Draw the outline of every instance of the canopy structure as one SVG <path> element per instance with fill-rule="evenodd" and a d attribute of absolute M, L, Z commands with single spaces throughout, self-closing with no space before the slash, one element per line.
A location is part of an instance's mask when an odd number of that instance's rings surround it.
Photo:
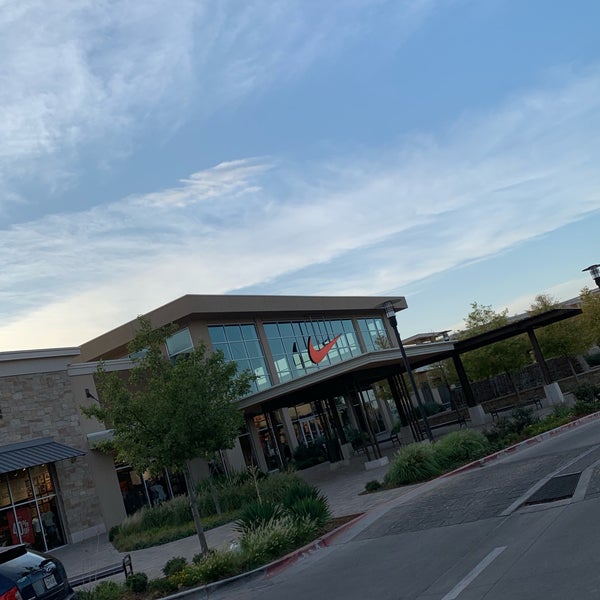
<path fill-rule="evenodd" d="M 52 437 L 46 437 L 23 442 L 0 446 L 0 473 L 5 473 L 39 465 L 51 463 L 79 456 L 85 455 L 85 452 L 67 445 L 56 442 Z"/>

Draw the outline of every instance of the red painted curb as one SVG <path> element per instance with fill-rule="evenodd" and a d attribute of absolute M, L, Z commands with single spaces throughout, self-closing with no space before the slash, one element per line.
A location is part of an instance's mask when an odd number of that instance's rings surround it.
<path fill-rule="evenodd" d="M 366 513 L 359 513 L 354 518 L 303 547 L 293 551 L 283 557 L 264 567 L 264 574 L 266 579 L 274 576 L 282 571 L 301 558 L 323 547 L 329 546 L 332 541 L 345 531 L 353 526 L 364 517 Z"/>

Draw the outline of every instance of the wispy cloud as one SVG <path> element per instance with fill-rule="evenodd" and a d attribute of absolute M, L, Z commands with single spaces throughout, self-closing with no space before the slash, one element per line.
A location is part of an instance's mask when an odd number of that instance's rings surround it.
<path fill-rule="evenodd" d="M 342 158 L 297 172 L 293 165 L 261 159 L 234 160 L 197 173 L 170 189 L 135 196 L 74 214 L 58 214 L 7 229 L 0 238 L 0 256 L 4 266 L 0 275 L 0 346 L 12 343 L 15 330 L 28 330 L 40 346 L 45 338 L 35 328 L 44 320 L 48 338 L 75 343 L 185 293 L 221 293 L 234 290 L 268 291 L 274 293 L 373 294 L 397 290 L 407 282 L 495 254 L 600 210 L 600 174 L 596 167 L 600 158 L 600 71 L 592 69 L 584 73 L 562 76 L 544 89 L 522 94 L 486 114 L 466 115 L 443 135 L 405 139 L 382 160 L 382 152 Z"/>
<path fill-rule="evenodd" d="M 300 76 L 316 60 L 328 60 L 370 26 L 373 14 L 384 10 L 396 19 L 395 43 L 430 11 L 433 0 L 399 2 L 363 0 L 344 0 L 334 3 L 307 3 L 300 0 L 251 0 L 247 2 L 178 0 L 176 6 L 163 0 L 97 2 L 93 1 L 0 0 L 0 216 L 6 201 L 32 201 L 24 195 L 19 196 L 22 181 L 32 177 L 43 180 L 49 193 L 70 183 L 82 148 L 99 163 L 109 163 L 129 152 L 135 144 L 136 134 L 144 127 L 155 127 L 162 136 L 181 125 L 192 110 L 200 119 L 222 107 Z"/>

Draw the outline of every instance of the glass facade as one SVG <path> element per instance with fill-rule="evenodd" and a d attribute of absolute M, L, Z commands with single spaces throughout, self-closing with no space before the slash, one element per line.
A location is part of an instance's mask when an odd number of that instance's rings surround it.
<path fill-rule="evenodd" d="M 0 546 L 14 545 L 25 542 L 38 550 L 44 551 L 65 544 L 65 539 L 58 509 L 56 488 L 50 465 L 41 465 L 0 475 Z"/>
<path fill-rule="evenodd" d="M 371 318 L 367 319 L 358 319 L 357 322 L 364 341 L 367 352 L 384 349 L 384 348 L 391 347 L 383 321 L 379 318 Z"/>
<path fill-rule="evenodd" d="M 283 382 L 302 376 L 317 369 L 339 363 L 362 353 L 358 337 L 351 319 L 284 322 L 265 323 L 264 328 L 279 379 Z M 381 319 L 365 319 L 365 332 L 363 336 L 367 345 L 367 351 L 374 349 L 374 339 L 381 334 L 378 324 L 385 335 Z M 335 339 L 335 344 L 323 355 L 319 356 L 319 362 L 312 361 L 309 352 L 309 337 L 312 347 L 320 351 Z"/>
<path fill-rule="evenodd" d="M 208 328 L 213 350 L 221 350 L 227 360 L 235 361 L 240 371 L 247 369 L 255 375 L 256 379 L 253 383 L 253 391 L 259 391 L 270 387 L 271 383 L 261 345 L 254 324 L 236 324 L 234 325 L 227 325 L 209 326 Z"/>

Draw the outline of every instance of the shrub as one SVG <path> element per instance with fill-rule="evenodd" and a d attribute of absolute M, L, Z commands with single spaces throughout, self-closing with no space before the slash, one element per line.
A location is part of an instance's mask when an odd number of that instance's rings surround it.
<path fill-rule="evenodd" d="M 164 566 L 162 571 L 165 577 L 169 577 L 174 574 L 181 571 L 187 565 L 187 560 L 183 557 L 172 557 Z"/>
<path fill-rule="evenodd" d="M 216 550 L 204 556 L 196 565 L 197 572 L 202 583 L 209 583 L 230 577 L 235 575 L 243 570 L 243 561 L 240 553 L 227 550 Z"/>
<path fill-rule="evenodd" d="M 136 593 L 142 593 L 146 591 L 148 586 L 148 577 L 145 573 L 141 572 L 137 572 L 132 574 L 127 577 L 125 583 L 127 588 L 132 591 Z"/>
<path fill-rule="evenodd" d="M 592 367 L 600 365 L 600 352 L 596 352 L 588 355 L 584 357 L 589 366 Z"/>
<path fill-rule="evenodd" d="M 318 489 L 300 478 L 296 478 L 287 488 L 284 492 L 280 500 L 284 507 L 289 507 L 299 500 L 306 498 L 316 498 L 320 495 Z"/>
<path fill-rule="evenodd" d="M 326 461 L 327 457 L 326 450 L 324 444 L 324 440 L 319 439 L 307 444 L 301 444 L 294 450 L 293 457 L 294 464 L 298 470 L 306 469 Z"/>
<path fill-rule="evenodd" d="M 123 589 L 120 585 L 112 581 L 101 581 L 91 592 L 93 600 L 118 600 L 122 593 Z"/>
<path fill-rule="evenodd" d="M 397 453 L 393 459 L 387 472 L 384 478 L 384 483 L 394 486 L 419 482 L 435 477 L 441 473 L 441 469 L 434 455 L 433 447 L 428 444 L 415 443 L 402 448 Z"/>
<path fill-rule="evenodd" d="M 377 480 L 369 480 L 365 485 L 365 491 L 369 493 L 375 492 L 382 488 L 382 484 Z"/>
<path fill-rule="evenodd" d="M 315 523 L 308 520 L 296 520 L 289 516 L 285 516 L 244 532 L 240 539 L 241 546 L 248 569 L 267 563 L 276 558 L 284 555 L 299 545 L 307 542 L 316 535 L 317 527 Z"/>
<path fill-rule="evenodd" d="M 177 591 L 177 585 L 172 581 L 168 578 L 157 578 L 149 581 L 147 590 L 151 593 L 155 594 L 159 597 L 169 595 L 176 591 Z"/>
<path fill-rule="evenodd" d="M 331 518 L 331 514 L 327 500 L 323 495 L 320 494 L 316 497 L 307 497 L 299 498 L 288 507 L 288 511 L 294 518 L 302 520 L 303 519 L 313 521 L 319 529 L 324 526 Z"/>
<path fill-rule="evenodd" d="M 486 455 L 489 450 L 490 444 L 483 433 L 467 429 L 452 432 L 446 435 L 433 446 L 436 459 L 442 469 L 450 469 L 471 461 Z"/>
<path fill-rule="evenodd" d="M 600 387 L 594 384 L 590 383 L 582 383 L 577 386 L 573 392 L 575 396 L 578 401 L 587 402 L 591 402 L 593 403 L 597 401 L 600 395 Z"/>
<path fill-rule="evenodd" d="M 260 502 L 256 501 L 247 505 L 242 511 L 236 523 L 236 530 L 242 533 L 254 528 L 262 526 L 267 523 L 283 516 L 281 505 L 270 502 Z"/>

